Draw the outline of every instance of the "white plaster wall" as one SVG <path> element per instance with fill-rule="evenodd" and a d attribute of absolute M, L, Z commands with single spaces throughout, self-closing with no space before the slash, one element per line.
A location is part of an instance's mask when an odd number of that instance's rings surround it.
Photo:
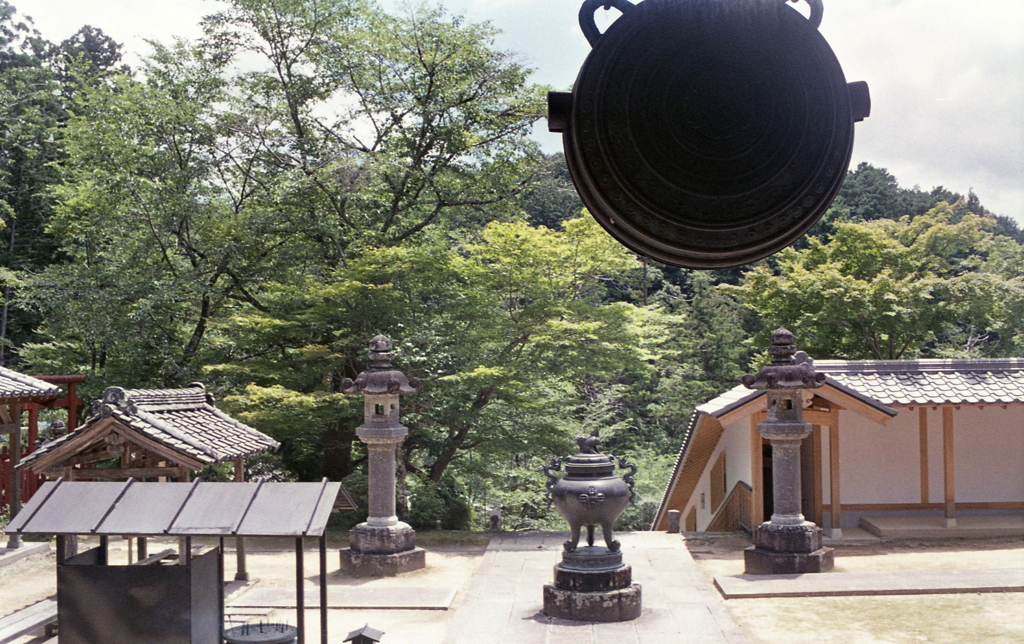
<path fill-rule="evenodd" d="M 920 481 L 918 423 L 917 413 L 898 407 L 899 414 L 883 425 L 848 411 L 840 411 L 839 423 L 840 427 L 840 501 L 845 504 L 916 503 L 920 501 Z"/>
<path fill-rule="evenodd" d="M 955 499 L 957 503 L 982 502 L 1024 502 L 1024 406 L 1009 406 L 1005 409 L 998 406 L 987 406 L 982 409 L 975 407 L 964 406 L 953 412 L 954 431 Z"/>
<path fill-rule="evenodd" d="M 714 516 L 714 510 L 710 505 L 710 471 L 723 451 L 726 453 L 726 495 L 731 492 L 737 481 L 742 481 L 751 486 L 751 466 L 749 418 L 744 418 L 725 427 L 719 442 L 707 463 L 696 488 L 693 498 L 693 507 L 696 507 L 697 531 L 705 531 Z M 704 493 L 705 507 L 700 507 L 700 495 Z"/>
<path fill-rule="evenodd" d="M 744 418 L 727 426 L 720 441 L 721 446 L 726 449 L 726 465 L 727 493 L 731 491 L 738 481 L 742 481 L 748 485 L 752 485 L 751 462 L 751 435 L 749 418 Z M 717 454 L 708 465 L 712 467 Z"/>

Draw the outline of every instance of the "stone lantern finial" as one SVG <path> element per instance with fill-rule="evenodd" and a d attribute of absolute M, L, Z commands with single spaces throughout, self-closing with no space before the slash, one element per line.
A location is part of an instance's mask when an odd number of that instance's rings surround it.
<path fill-rule="evenodd" d="M 377 371 L 391 369 L 391 362 L 394 358 L 393 347 L 391 340 L 382 334 L 379 334 L 371 339 L 367 356 L 369 361 L 369 370 Z"/>
<path fill-rule="evenodd" d="M 771 334 L 771 345 L 767 350 L 772 359 L 770 364 L 763 367 L 754 375 L 749 374 L 742 376 L 741 383 L 749 389 L 789 389 L 818 388 L 824 383 L 826 376 L 815 372 L 812 361 L 798 361 L 794 358 L 796 351 L 794 334 L 784 328 L 780 328 Z"/>

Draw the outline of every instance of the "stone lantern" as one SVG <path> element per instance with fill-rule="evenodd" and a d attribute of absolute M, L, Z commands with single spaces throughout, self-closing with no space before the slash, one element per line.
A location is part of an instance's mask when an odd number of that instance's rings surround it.
<path fill-rule="evenodd" d="M 340 385 L 345 394 L 362 394 L 364 398 L 364 422 L 356 431 L 357 436 L 367 445 L 369 470 L 369 517 L 350 531 L 350 547 L 341 551 L 341 569 L 358 576 L 388 576 L 423 568 L 425 564 L 425 550 L 415 547 L 415 531 L 397 518 L 395 496 L 396 450 L 408 434 L 408 429 L 399 423 L 399 395 L 417 392 L 422 385 L 416 377 L 409 379 L 399 371 L 392 369 L 391 362 L 394 356 L 390 339 L 380 334 L 370 341 L 369 367 L 354 380 L 346 379 Z"/>
<path fill-rule="evenodd" d="M 754 530 L 753 539 L 754 545 L 745 551 L 745 570 L 747 574 L 786 574 L 830 571 L 834 565 L 833 550 L 822 546 L 821 528 L 805 519 L 801 511 L 801 480 L 800 449 L 802 440 L 811 433 L 811 425 L 803 420 L 803 389 L 821 387 L 826 375 L 816 373 L 809 361 L 795 361 L 795 335 L 782 327 L 772 334 L 769 351 L 772 361 L 755 375 L 744 375 L 741 381 L 748 388 L 766 390 L 767 419 L 758 425 L 758 432 L 771 442 L 774 510 L 770 521 L 761 524 Z"/>

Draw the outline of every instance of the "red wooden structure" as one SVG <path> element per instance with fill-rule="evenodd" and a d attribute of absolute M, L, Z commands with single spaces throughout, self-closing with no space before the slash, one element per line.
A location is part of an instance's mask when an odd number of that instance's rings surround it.
<path fill-rule="evenodd" d="M 17 409 L 16 416 L 12 421 L 20 425 L 21 421 L 21 412 L 28 412 L 27 443 L 22 458 L 35 451 L 39 436 L 39 410 L 45 408 L 62 408 L 67 410 L 67 431 L 72 432 L 77 428 L 78 408 L 81 401 L 76 392 L 77 385 L 85 381 L 85 375 L 61 375 L 57 376 L 34 376 L 35 379 L 54 385 L 64 386 L 63 396 L 54 400 L 45 402 L 23 401 L 9 407 L 10 411 Z M 0 449 L 0 514 L 9 513 L 13 494 L 15 488 L 13 476 L 20 476 L 21 481 L 20 490 L 22 503 L 27 502 L 36 491 L 45 478 L 27 469 L 20 471 L 13 470 L 11 459 L 11 445 L 6 445 Z M 8 401 L 0 399 L 0 403 Z"/>

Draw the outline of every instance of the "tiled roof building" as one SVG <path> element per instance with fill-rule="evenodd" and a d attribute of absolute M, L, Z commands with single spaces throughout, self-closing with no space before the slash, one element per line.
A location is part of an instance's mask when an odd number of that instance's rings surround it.
<path fill-rule="evenodd" d="M 944 516 L 953 523 L 965 512 L 1024 513 L 1024 393 L 1024 358 L 983 360 L 813 361 L 815 371 L 827 375 L 822 388 L 804 391 L 804 419 L 814 426 L 812 436 L 804 440 L 804 516 L 841 534 L 841 526 L 856 527 L 861 518 L 878 514 L 925 512 Z M 764 417 L 764 392 L 739 386 L 695 408 L 653 527 L 665 530 L 668 510 L 680 510 L 685 530 L 728 530 L 751 527 L 770 517 L 770 451 L 755 427 Z M 832 490 L 842 501 L 833 508 Z"/>
<path fill-rule="evenodd" d="M 278 441 L 232 418 L 214 406 L 212 397 L 200 383 L 181 389 L 147 390 L 128 390 L 110 386 L 93 408 L 93 415 L 76 431 L 46 443 L 23 460 L 22 464 L 34 471 L 74 478 L 149 478 L 165 476 L 187 479 L 189 470 L 197 470 L 207 465 L 240 459 L 247 456 L 278 448 Z M 107 460 L 120 457 L 120 468 L 81 469 L 75 466 Z"/>

